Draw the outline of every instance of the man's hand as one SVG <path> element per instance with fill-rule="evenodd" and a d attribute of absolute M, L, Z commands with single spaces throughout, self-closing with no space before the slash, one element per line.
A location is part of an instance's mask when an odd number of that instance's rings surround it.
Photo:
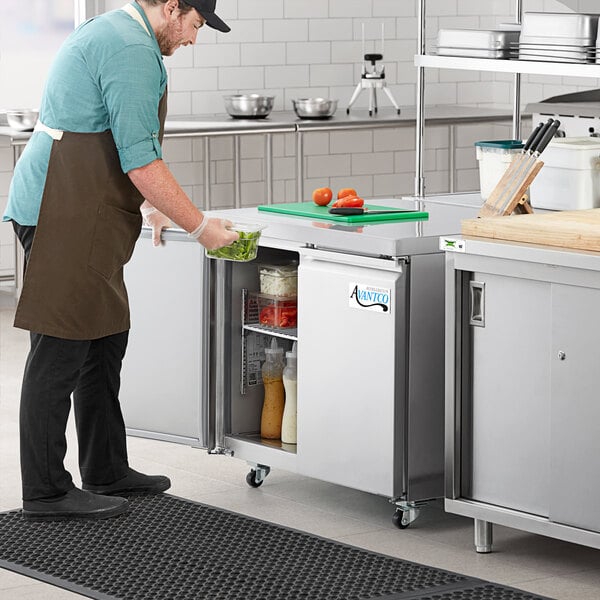
<path fill-rule="evenodd" d="M 145 225 L 152 227 L 152 237 L 154 247 L 161 245 L 161 234 L 163 228 L 167 228 L 171 226 L 171 220 L 165 215 L 152 206 L 147 205 L 140 208 Z"/>
<path fill-rule="evenodd" d="M 200 225 L 193 231 L 188 234 L 196 239 L 208 250 L 212 250 L 227 246 L 239 239 L 239 233 L 227 229 L 234 224 L 226 219 L 204 217 Z"/>

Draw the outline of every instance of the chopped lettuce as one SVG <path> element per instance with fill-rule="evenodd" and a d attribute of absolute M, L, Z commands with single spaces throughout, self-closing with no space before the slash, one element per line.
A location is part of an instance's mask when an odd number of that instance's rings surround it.
<path fill-rule="evenodd" d="M 260 231 L 250 232 L 238 231 L 239 235 L 239 239 L 228 246 L 223 247 L 215 250 L 206 250 L 206 255 L 213 258 L 217 258 L 229 260 L 245 262 L 250 261 L 257 257 L 258 242 L 261 233 Z"/>

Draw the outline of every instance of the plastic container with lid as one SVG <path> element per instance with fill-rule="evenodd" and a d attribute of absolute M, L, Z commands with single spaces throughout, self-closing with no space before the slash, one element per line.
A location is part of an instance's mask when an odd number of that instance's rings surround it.
<path fill-rule="evenodd" d="M 256 292 L 249 292 L 246 310 L 246 319 L 248 324 L 258 324 L 266 328 L 281 329 L 293 328 L 297 327 L 297 297 L 285 297 L 263 294 Z"/>
<path fill-rule="evenodd" d="M 600 207 L 600 139 L 593 137 L 572 137 L 570 138 L 554 138 L 544 151 L 542 159 L 545 164 L 532 183 L 531 187 L 533 199 L 532 207 L 554 210 L 574 210 L 594 208 Z"/>
<path fill-rule="evenodd" d="M 262 367 L 262 376 L 264 388 L 264 397 L 261 418 L 261 424 L 260 433 L 262 438 L 269 439 L 280 439 L 285 399 L 285 394 L 283 380 L 284 359 L 283 358 L 283 348 L 278 347 L 276 339 L 273 337 L 270 348 L 265 348 L 265 362 Z"/>
<path fill-rule="evenodd" d="M 520 154 L 524 145 L 522 141 L 516 140 L 496 140 L 494 141 L 481 141 L 475 142 L 477 160 L 479 165 L 480 187 L 482 198 L 485 202 L 500 179 L 512 161 Z"/>
<path fill-rule="evenodd" d="M 262 265 L 259 267 L 260 289 L 260 293 L 274 296 L 289 297 L 297 296 L 298 271 L 296 262 L 292 264 L 278 265 Z"/>
<path fill-rule="evenodd" d="M 228 228 L 239 233 L 239 239 L 227 246 L 213 250 L 206 249 L 205 253 L 207 257 L 240 262 L 247 262 L 255 259 L 257 255 L 259 240 L 262 230 L 267 226 L 263 225 L 246 223 L 235 223 Z"/>

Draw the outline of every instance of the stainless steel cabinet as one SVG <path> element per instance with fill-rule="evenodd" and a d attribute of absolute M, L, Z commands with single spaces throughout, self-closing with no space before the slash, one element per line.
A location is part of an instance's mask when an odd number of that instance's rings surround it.
<path fill-rule="evenodd" d="M 600 548 L 600 512 L 596 506 L 600 491 L 600 402 L 600 372 L 596 350 L 600 333 L 600 256 L 519 244 L 466 239 L 463 244 L 464 253 L 447 252 L 446 329 L 446 510 L 475 518 L 475 543 L 479 552 L 491 551 L 491 523 L 501 524 Z"/>
<path fill-rule="evenodd" d="M 574 286 L 552 285 L 552 325 L 551 382 L 552 386 L 551 421 L 551 441 L 550 463 L 552 467 L 552 500 L 550 506 L 550 519 L 556 522 L 600 532 L 600 513 L 598 501 L 600 493 L 600 357 L 598 350 L 600 335 L 600 290 Z"/>
<path fill-rule="evenodd" d="M 533 281 L 489 273 L 474 272 L 469 284 L 469 311 L 478 311 L 475 295 L 482 294 L 484 309 L 482 323 L 470 318 L 469 332 L 472 337 L 472 381 L 471 426 L 465 433 L 465 448 L 470 450 L 471 468 L 464 473 L 463 486 L 465 496 L 476 500 L 547 516 L 550 493 L 550 427 L 550 348 L 551 328 L 550 285 L 545 282 Z"/>

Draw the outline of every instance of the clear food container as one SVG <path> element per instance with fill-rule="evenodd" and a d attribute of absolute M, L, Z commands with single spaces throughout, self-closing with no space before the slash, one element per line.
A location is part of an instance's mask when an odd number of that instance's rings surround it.
<path fill-rule="evenodd" d="M 247 301 L 246 312 L 246 319 L 248 324 L 257 324 L 270 329 L 288 329 L 297 327 L 297 297 L 291 297 L 287 298 L 254 292 L 249 292 Z"/>
<path fill-rule="evenodd" d="M 522 141 L 518 140 L 496 140 L 492 141 L 479 141 L 475 143 L 477 160 L 479 165 L 480 185 L 481 195 L 483 200 L 487 199 L 506 170 L 514 159 L 521 154 L 522 149 L 524 145 Z"/>
<path fill-rule="evenodd" d="M 260 289 L 261 293 L 275 296 L 286 297 L 292 297 L 297 295 L 298 274 L 297 269 L 297 263 L 284 265 L 263 265 L 259 267 Z"/>
<path fill-rule="evenodd" d="M 239 233 L 239 239 L 227 246 L 213 250 L 206 249 L 205 253 L 207 257 L 240 262 L 247 262 L 255 259 L 257 255 L 259 239 L 262 231 L 265 227 L 264 225 L 241 223 L 234 223 L 229 229 Z"/>

